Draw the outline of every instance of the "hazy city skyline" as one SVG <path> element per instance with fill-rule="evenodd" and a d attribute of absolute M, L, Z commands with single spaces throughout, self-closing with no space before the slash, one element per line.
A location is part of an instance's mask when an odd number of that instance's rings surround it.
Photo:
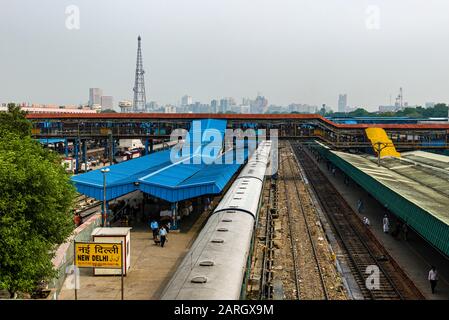
<path fill-rule="evenodd" d="M 193 0 L 151 1 L 122 1 L 113 3 L 105 1 L 10 1 L 0 0 L 0 37 L 3 49 L 0 53 L 0 103 L 8 101 L 63 104 L 88 103 L 88 88 L 100 88 L 114 98 L 115 110 L 119 100 L 132 100 L 138 35 L 142 35 L 142 47 L 147 101 L 156 101 L 162 104 L 178 104 L 183 95 L 188 94 L 196 101 L 208 103 L 213 99 L 232 96 L 238 101 L 245 97 L 255 98 L 258 92 L 267 98 L 270 104 L 287 105 L 291 103 L 326 104 L 337 110 L 338 94 L 347 93 L 349 106 L 363 106 L 372 111 L 383 105 L 393 104 L 400 87 L 404 88 L 404 100 L 411 105 L 424 105 L 427 101 L 449 102 L 447 53 L 449 33 L 449 1 L 439 0 L 364 1 L 360 0 L 284 1 Z M 67 28 L 67 19 L 72 18 L 73 11 L 65 11 L 72 5 L 79 9 L 79 29 Z"/>

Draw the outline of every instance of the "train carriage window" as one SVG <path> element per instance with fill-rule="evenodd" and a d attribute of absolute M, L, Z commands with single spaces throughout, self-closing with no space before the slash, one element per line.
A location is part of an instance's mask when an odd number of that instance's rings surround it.
<path fill-rule="evenodd" d="M 217 231 L 222 232 L 227 232 L 230 231 L 226 228 L 218 228 Z"/>
<path fill-rule="evenodd" d="M 223 222 L 231 222 L 234 220 L 226 218 L 221 221 Z"/>
<path fill-rule="evenodd" d="M 222 239 L 217 239 L 219 238 L 215 239 L 212 239 L 211 242 L 214 243 L 224 243 L 224 240 Z"/>

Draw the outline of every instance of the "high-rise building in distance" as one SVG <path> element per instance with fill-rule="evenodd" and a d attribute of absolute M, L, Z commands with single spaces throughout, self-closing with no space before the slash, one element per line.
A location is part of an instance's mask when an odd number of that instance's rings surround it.
<path fill-rule="evenodd" d="M 193 102 L 193 101 L 192 97 L 188 95 L 184 95 L 181 99 L 181 105 L 183 106 L 187 106 L 192 104 Z"/>
<path fill-rule="evenodd" d="M 101 109 L 104 110 L 109 109 L 113 109 L 113 97 L 111 96 L 101 96 Z"/>
<path fill-rule="evenodd" d="M 91 107 L 96 104 L 99 105 L 101 105 L 101 97 L 103 93 L 101 89 L 99 88 L 90 88 L 89 91 L 89 106 Z"/>
<path fill-rule="evenodd" d="M 217 113 L 219 111 L 218 108 L 219 107 L 218 100 L 214 99 L 212 99 L 210 105 L 212 114 L 213 113 Z"/>
<path fill-rule="evenodd" d="M 434 102 L 425 102 L 425 108 L 433 108 L 434 107 L 436 103 Z"/>
<path fill-rule="evenodd" d="M 258 114 L 262 114 L 266 112 L 267 111 L 268 101 L 265 97 L 258 95 L 251 105 L 251 113 Z"/>
<path fill-rule="evenodd" d="M 234 98 L 230 97 L 228 97 L 220 99 L 220 104 L 217 112 L 220 112 L 225 113 L 229 111 L 231 111 L 232 107 L 236 105 Z"/>
<path fill-rule="evenodd" d="M 340 112 L 345 113 L 347 108 L 347 94 L 340 94 L 338 100 L 338 112 Z"/>

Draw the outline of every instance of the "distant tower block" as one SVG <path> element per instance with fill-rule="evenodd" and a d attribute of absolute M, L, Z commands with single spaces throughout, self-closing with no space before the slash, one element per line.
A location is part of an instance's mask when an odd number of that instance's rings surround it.
<path fill-rule="evenodd" d="M 133 112 L 144 112 L 146 104 L 146 99 L 144 79 L 144 73 L 142 60 L 141 45 L 141 38 L 142 37 L 138 36 L 138 42 L 137 57 L 135 77 L 135 84 L 133 89 L 134 93 L 133 108 Z"/>

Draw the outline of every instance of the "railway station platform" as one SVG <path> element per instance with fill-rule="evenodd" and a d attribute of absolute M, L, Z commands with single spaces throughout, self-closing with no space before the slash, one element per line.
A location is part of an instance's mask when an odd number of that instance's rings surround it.
<path fill-rule="evenodd" d="M 209 214 L 209 210 L 185 217 L 180 226 L 179 232 L 169 232 L 168 241 L 163 248 L 154 244 L 151 231 L 146 224 L 136 224 L 131 231 L 131 267 L 124 279 L 124 300 L 148 300 L 159 299 L 163 290 L 199 233 Z M 121 281 L 120 276 L 94 276 L 92 268 L 85 268 L 80 271 L 79 289 L 77 294 L 79 300 L 121 300 Z M 59 300 L 74 300 L 73 278 L 67 277 L 58 297 Z M 213 207 L 218 201 L 218 197 L 212 201 Z"/>
<path fill-rule="evenodd" d="M 427 299 L 449 299 L 449 259 L 431 244 L 423 238 L 424 237 L 410 227 L 407 240 L 405 241 L 402 234 L 397 238 L 393 237 L 391 233 L 385 234 L 382 228 L 382 221 L 384 214 L 388 212 L 387 208 L 372 195 L 363 188 L 350 179 L 349 183 L 345 183 L 345 173 L 337 168 L 335 175 L 327 168 L 326 161 L 317 162 L 315 157 L 312 157 L 319 166 L 321 170 L 346 200 L 351 207 L 357 212 L 357 202 L 361 198 L 365 206 L 359 218 L 366 216 L 370 221 L 371 225 L 369 227 L 378 240 L 381 242 L 391 255 L 420 290 Z M 445 159 L 442 156 L 417 152 L 411 152 L 402 156 L 403 161 L 414 159 L 416 161 L 420 160 L 429 163 L 433 161 L 441 161 Z M 435 295 L 431 293 L 429 281 L 427 279 L 428 273 L 431 265 L 435 265 L 439 273 L 439 280 Z M 402 170 L 398 164 L 392 165 L 391 161 L 400 161 L 390 158 L 381 160 L 383 165 Z M 411 175 L 417 180 L 412 185 L 415 192 L 419 193 L 419 181 L 423 181 L 423 176 L 419 177 L 414 173 Z M 400 187 L 404 186 L 404 182 L 405 176 L 389 178 Z M 389 214 L 390 224 L 390 230 L 394 229 L 397 217 L 390 212 Z M 371 173 L 375 170 L 379 170 L 373 158 L 373 168 L 365 168 L 364 173 Z M 423 196 L 429 204 L 434 201 L 425 194 Z M 403 163 L 403 170 L 412 168 Z M 382 178 L 387 179 L 387 175 L 384 173 Z M 355 156 L 350 154 L 348 157 Z"/>

